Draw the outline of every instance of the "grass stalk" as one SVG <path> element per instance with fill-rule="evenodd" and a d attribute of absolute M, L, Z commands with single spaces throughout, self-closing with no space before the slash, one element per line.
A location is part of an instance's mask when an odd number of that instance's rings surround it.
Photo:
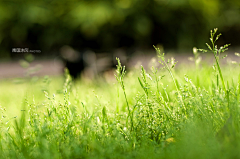
<path fill-rule="evenodd" d="M 127 105 L 128 113 L 129 118 L 130 116 L 131 124 L 131 130 L 132 132 L 134 128 L 133 117 L 133 112 L 131 112 L 129 104 L 127 97 L 124 83 L 123 79 L 126 73 L 125 66 L 122 66 L 119 58 L 116 58 L 116 59 L 118 63 L 116 73 L 118 74 L 116 75 L 115 76 L 123 91 L 125 100 Z"/>
<path fill-rule="evenodd" d="M 220 47 L 220 49 L 217 48 L 217 45 L 215 45 L 216 42 L 222 34 L 221 33 L 219 34 L 215 37 L 215 35 L 218 29 L 216 28 L 214 28 L 213 32 L 211 29 L 210 34 L 210 39 L 212 46 L 212 48 L 207 42 L 206 44 L 208 48 L 214 55 L 215 60 L 218 71 L 223 87 L 223 89 L 226 95 L 227 95 L 229 90 L 226 87 L 225 82 L 223 77 L 221 68 L 219 62 L 219 55 L 227 50 L 228 50 L 228 46 L 231 44 L 227 44 L 225 45 Z M 205 52 L 207 52 L 207 50 L 201 49 L 197 49 L 200 51 L 204 53 Z"/>
<path fill-rule="evenodd" d="M 177 92 L 178 96 L 180 99 L 182 105 L 185 110 L 186 112 L 186 110 L 182 97 L 181 93 L 177 85 L 176 81 L 172 72 L 171 69 L 172 68 L 174 68 L 176 64 L 176 62 L 172 64 L 171 68 L 170 68 L 168 64 L 165 60 L 164 53 L 161 54 L 161 53 L 160 49 L 155 47 L 156 46 L 153 46 L 157 52 L 158 53 L 158 57 L 163 61 L 161 62 L 159 61 L 167 70 L 169 73 L 171 77 Z"/>

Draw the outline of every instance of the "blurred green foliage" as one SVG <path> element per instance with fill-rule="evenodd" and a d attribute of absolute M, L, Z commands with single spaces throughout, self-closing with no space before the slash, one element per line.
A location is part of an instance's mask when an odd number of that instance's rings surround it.
<path fill-rule="evenodd" d="M 123 46 L 130 47 L 138 46 L 143 47 L 152 47 L 152 45 L 161 44 L 167 49 L 178 49 L 183 50 L 187 48 L 190 50 L 193 46 L 200 46 L 208 36 L 207 32 L 214 27 L 218 27 L 225 36 L 222 42 L 232 43 L 233 46 L 239 44 L 237 38 L 240 34 L 240 19 L 240 0 L 234 0 L 229 1 L 221 0 L 71 0 L 67 1 L 59 0 L 43 0 L 39 1 L 21 0 L 15 1 L 10 0 L 6 1 L 0 1 L 0 57 L 5 57 L 9 56 L 12 48 L 17 47 L 27 47 L 31 49 L 38 49 L 42 50 L 42 54 L 50 54 L 49 52 L 57 51 L 62 45 L 67 44 L 80 48 L 89 48 L 101 50 L 107 50 Z"/>

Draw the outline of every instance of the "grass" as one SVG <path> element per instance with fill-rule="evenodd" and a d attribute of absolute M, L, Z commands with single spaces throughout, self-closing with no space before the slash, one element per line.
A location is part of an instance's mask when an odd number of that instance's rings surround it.
<path fill-rule="evenodd" d="M 215 46 L 216 39 L 211 41 L 214 45 L 210 48 L 217 63 L 213 67 L 206 65 L 201 65 L 199 53 L 194 49 L 195 67 L 181 66 L 175 67 L 175 61 L 166 59 L 162 53 L 157 49 L 159 60 L 163 67 L 158 67 L 158 60 L 152 61 L 152 69 L 146 70 L 142 67 L 126 74 L 124 67 L 119 62 L 116 74 L 116 80 L 109 82 L 100 79 L 93 81 L 83 80 L 72 82 L 70 76 L 66 73 L 65 78 L 61 77 L 28 78 L 22 83 L 14 83 L 14 81 L 4 80 L 0 82 L 0 112 L 1 116 L 0 125 L 0 158 L 102 158 L 194 158 L 240 158 L 240 117 L 239 112 L 240 82 L 239 65 L 220 66 L 220 52 Z M 213 40 L 217 29 L 210 33 Z"/>

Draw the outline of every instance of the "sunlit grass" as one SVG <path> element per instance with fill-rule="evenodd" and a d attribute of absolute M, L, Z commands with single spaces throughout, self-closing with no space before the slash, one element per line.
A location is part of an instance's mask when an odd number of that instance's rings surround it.
<path fill-rule="evenodd" d="M 225 65 L 220 67 L 222 75 L 219 79 L 219 72 L 210 65 L 205 65 L 200 61 L 192 65 L 179 65 L 170 60 L 161 58 L 154 61 L 166 60 L 163 64 L 165 68 L 156 66 L 153 61 L 149 69 L 140 67 L 125 74 L 119 62 L 116 80 L 107 81 L 102 78 L 91 81 L 84 79 L 72 82 L 70 77 L 66 72 L 65 77 L 49 77 L 39 78 L 34 80 L 30 78 L 26 79 L 21 83 L 16 83 L 16 80 L 1 80 L 0 85 L 0 113 L 1 117 L 0 126 L 0 158 L 192 158 L 239 158 L 240 140 L 240 114 L 239 106 L 240 86 L 239 65 Z"/>

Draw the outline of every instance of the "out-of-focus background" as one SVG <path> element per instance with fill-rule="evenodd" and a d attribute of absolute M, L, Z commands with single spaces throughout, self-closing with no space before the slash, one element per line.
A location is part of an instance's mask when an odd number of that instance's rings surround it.
<path fill-rule="evenodd" d="M 218 28 L 223 35 L 219 40 L 218 45 L 222 45 L 227 43 L 231 43 L 232 52 L 238 51 L 240 40 L 240 0 L 234 0 L 229 1 L 223 0 L 71 0 L 67 1 L 61 0 L 44 0 L 40 1 L 22 0 L 2 0 L 0 3 L 0 77 L 14 77 L 19 75 L 24 71 L 24 67 L 34 66 L 41 74 L 62 74 L 62 69 L 69 61 L 78 59 L 77 62 L 84 62 L 83 66 L 92 63 L 100 63 L 99 59 L 105 63 L 111 61 L 109 55 L 113 56 L 117 55 L 129 57 L 139 52 L 145 55 L 154 50 L 153 45 L 157 46 L 166 53 L 171 52 L 178 53 L 191 53 L 194 46 L 201 48 L 206 48 L 205 43 L 209 38 L 209 31 L 214 28 Z M 103 56 L 109 59 L 98 57 L 98 53 L 110 53 Z M 89 58 L 98 59 L 89 62 Z M 128 59 L 128 63 L 133 62 Z"/>

